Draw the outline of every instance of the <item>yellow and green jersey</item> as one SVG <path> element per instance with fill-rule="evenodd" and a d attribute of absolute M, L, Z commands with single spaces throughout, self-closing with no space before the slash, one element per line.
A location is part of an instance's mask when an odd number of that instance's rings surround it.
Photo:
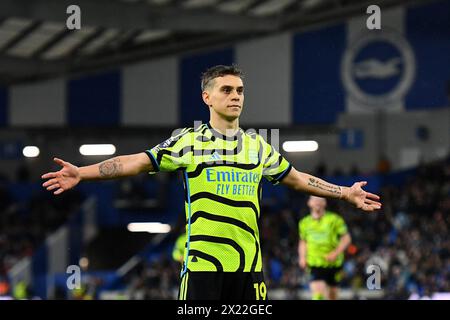
<path fill-rule="evenodd" d="M 195 129 L 187 128 L 147 152 L 156 171 L 167 171 L 182 170 L 184 179 L 187 240 L 185 253 L 183 271 L 262 272 L 262 264 L 258 224 L 260 213 L 260 199 L 262 192 L 262 176 L 276 185 L 290 172 L 291 166 L 278 152 L 259 135 L 253 132 L 245 132 L 241 129 L 232 137 L 225 136 L 214 130 L 208 122 Z"/>
<path fill-rule="evenodd" d="M 186 233 L 182 233 L 177 239 L 175 243 L 174 247 L 172 251 L 172 257 L 175 261 L 180 262 L 182 262 L 184 257 L 185 246 L 186 242 Z"/>
<path fill-rule="evenodd" d="M 341 253 L 334 262 L 328 262 L 325 257 L 338 246 L 341 237 L 348 232 L 347 227 L 343 218 L 337 214 L 329 211 L 326 211 L 324 215 L 319 219 L 314 219 L 310 214 L 299 221 L 299 231 L 300 239 L 306 241 L 307 246 L 306 257 L 307 265 L 311 267 L 340 267 L 343 263 L 345 254 Z"/>

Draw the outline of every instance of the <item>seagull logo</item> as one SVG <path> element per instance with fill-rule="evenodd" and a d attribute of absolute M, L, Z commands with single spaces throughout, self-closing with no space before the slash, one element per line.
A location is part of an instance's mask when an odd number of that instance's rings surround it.
<path fill-rule="evenodd" d="M 385 79 L 396 76 L 400 75 L 401 71 L 400 69 L 401 61 L 400 57 L 396 57 L 384 62 L 375 58 L 365 60 L 360 62 L 356 63 L 353 68 L 353 73 L 356 78 L 361 79 L 369 78 L 380 79 Z"/>

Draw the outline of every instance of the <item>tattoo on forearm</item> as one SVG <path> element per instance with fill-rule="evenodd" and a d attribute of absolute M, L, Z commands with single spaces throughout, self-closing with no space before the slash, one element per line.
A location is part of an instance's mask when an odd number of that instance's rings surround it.
<path fill-rule="evenodd" d="M 338 195 L 339 199 L 341 196 L 341 188 L 338 186 L 322 182 L 317 179 L 311 178 L 309 178 L 309 180 L 308 185 L 319 189 L 333 193 L 337 195 Z"/>
<path fill-rule="evenodd" d="M 109 160 L 102 162 L 99 166 L 99 172 L 101 177 L 111 178 L 119 176 L 123 169 L 123 165 L 120 163 L 120 159 L 116 158 L 115 159 Z"/>

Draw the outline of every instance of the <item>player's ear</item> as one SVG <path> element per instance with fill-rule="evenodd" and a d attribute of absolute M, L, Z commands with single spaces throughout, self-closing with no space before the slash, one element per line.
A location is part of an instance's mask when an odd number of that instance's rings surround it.
<path fill-rule="evenodd" d="M 208 92 L 207 91 L 203 91 L 202 94 L 202 98 L 205 104 L 209 106 L 210 106 L 211 102 L 210 104 L 210 97 Z"/>

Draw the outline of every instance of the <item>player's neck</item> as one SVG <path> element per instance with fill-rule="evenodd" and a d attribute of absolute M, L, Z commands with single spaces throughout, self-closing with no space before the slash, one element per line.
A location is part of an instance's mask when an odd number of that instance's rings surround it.
<path fill-rule="evenodd" d="M 239 119 L 237 118 L 233 120 L 229 121 L 221 118 L 215 117 L 211 117 L 210 122 L 211 126 L 217 131 L 222 134 L 228 136 L 236 134 L 236 133 L 239 129 Z"/>
<path fill-rule="evenodd" d="M 324 213 L 325 212 L 312 212 L 312 214 L 311 214 L 313 219 L 318 220 L 319 220 L 323 217 Z"/>

